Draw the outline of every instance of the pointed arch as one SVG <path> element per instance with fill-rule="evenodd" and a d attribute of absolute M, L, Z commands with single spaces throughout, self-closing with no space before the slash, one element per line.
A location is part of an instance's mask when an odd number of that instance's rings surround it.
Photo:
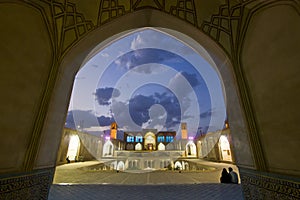
<path fill-rule="evenodd" d="M 234 75 L 232 71 L 232 64 L 224 51 L 209 37 L 194 27 L 184 23 L 176 18 L 154 10 L 147 12 L 147 10 L 141 10 L 121 17 L 116 20 L 106 24 L 106 26 L 100 27 L 89 33 L 71 49 L 62 60 L 59 73 L 62 74 L 62 78 L 57 80 L 52 100 L 50 105 L 53 109 L 48 114 L 47 119 L 50 121 L 59 119 L 63 121 L 64 114 L 59 115 L 58 113 L 65 113 L 72 88 L 73 78 L 78 70 L 94 55 L 113 41 L 125 35 L 137 30 L 141 27 L 151 27 L 177 38 L 198 52 L 203 51 L 205 53 L 204 57 L 215 67 L 224 83 L 224 96 L 226 100 L 228 119 L 231 129 L 233 140 L 233 145 L 237 163 L 241 166 L 254 167 L 254 164 L 248 138 L 248 130 L 245 123 L 244 114 L 236 88 L 237 87 Z M 135 21 L 134 24 L 129 22 Z M 63 95 L 67 93 L 69 95 Z"/>

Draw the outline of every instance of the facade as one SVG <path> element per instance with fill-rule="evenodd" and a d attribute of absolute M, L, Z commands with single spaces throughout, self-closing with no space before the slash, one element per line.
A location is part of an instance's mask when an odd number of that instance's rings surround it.
<path fill-rule="evenodd" d="M 0 1 L 0 22 L 1 26 L 0 39 L 0 56 L 1 70 L 0 77 L 2 97 L 0 101 L 1 118 L 0 125 L 1 132 L 0 151 L 1 155 L 0 166 L 0 175 L 1 195 L 4 199 L 17 199 L 21 197 L 28 199 L 46 199 L 52 182 L 65 120 L 74 79 L 77 71 L 91 56 L 113 40 L 142 28 L 152 28 L 175 37 L 189 45 L 196 50 L 204 49 L 206 58 L 218 73 L 224 85 L 224 97 L 226 102 L 232 140 L 235 162 L 239 168 L 245 199 L 299 199 L 300 163 L 298 154 L 300 145 L 299 134 L 299 86 L 300 22 L 300 6 L 298 0 L 265 0 L 207 1 L 203 0 L 123 1 L 102 0 L 86 1 L 65 0 L 67 1 L 27 0 Z"/>
<path fill-rule="evenodd" d="M 124 140 L 116 139 L 117 125 L 115 122 L 111 124 L 110 137 L 99 137 L 76 130 L 64 128 L 62 139 L 58 154 L 57 164 L 66 164 L 66 157 L 72 162 L 80 162 L 94 160 L 102 161 L 105 163 L 102 169 L 107 170 L 137 170 L 154 169 L 158 170 L 167 169 L 191 170 L 195 168 L 193 159 L 201 159 L 219 162 L 228 162 L 233 163 L 231 145 L 227 138 L 231 137 L 229 128 L 220 131 L 207 133 L 196 139 L 182 139 L 187 137 L 188 133 L 186 131 L 187 124 L 183 122 L 181 133 L 181 137 L 177 140 L 175 131 L 158 131 L 155 129 L 144 129 L 139 132 L 130 131 L 124 132 Z M 221 143 L 227 143 L 225 145 Z"/>
<path fill-rule="evenodd" d="M 207 160 L 218 162 L 234 162 L 234 157 L 232 154 L 232 142 L 229 128 L 224 128 L 226 129 L 214 132 L 210 132 L 198 138 L 197 143 L 197 151 L 200 159 L 201 158 Z"/>
<path fill-rule="evenodd" d="M 149 129 L 145 129 L 140 132 L 124 132 L 125 149 L 128 150 L 151 150 L 149 151 L 156 150 L 165 150 L 167 145 L 172 146 L 174 145 L 170 144 L 173 142 L 175 137 L 176 137 L 176 132 L 174 131 L 163 131 L 157 132 L 157 130 L 153 129 L 154 130 Z"/>

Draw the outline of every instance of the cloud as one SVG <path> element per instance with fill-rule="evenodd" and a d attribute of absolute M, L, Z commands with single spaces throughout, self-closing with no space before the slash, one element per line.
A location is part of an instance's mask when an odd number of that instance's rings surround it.
<path fill-rule="evenodd" d="M 185 72 L 179 72 L 169 81 L 169 85 L 173 88 L 179 88 L 181 92 L 191 92 L 193 88 L 200 85 L 201 83 L 201 82 L 197 76 L 197 74 L 192 74 Z M 188 86 L 189 87 L 181 88 L 184 86 Z M 189 85 L 185 84 L 188 83 Z M 184 95 L 185 97 L 185 94 Z"/>
<path fill-rule="evenodd" d="M 142 124 L 142 128 L 145 129 L 157 129 L 157 131 L 166 131 L 165 125 L 166 123 L 166 113 L 165 113 L 162 115 L 155 115 L 159 113 L 154 114 L 153 112 L 157 112 L 152 110 L 154 109 L 152 108 L 156 109 L 158 105 L 155 105 L 151 107 L 149 112 L 150 114 L 150 118 L 147 122 Z"/>
<path fill-rule="evenodd" d="M 210 109 L 206 111 L 201 113 L 200 116 L 202 118 L 210 118 L 213 112 L 213 111 L 214 110 Z"/>
<path fill-rule="evenodd" d="M 117 67 L 124 68 L 127 70 L 131 70 L 133 69 L 137 72 L 149 74 L 153 72 L 154 69 L 156 69 L 155 67 L 151 67 L 135 68 L 137 66 L 145 64 L 154 63 L 164 63 L 165 61 L 172 62 L 178 62 L 178 57 L 174 54 L 170 54 L 170 53 L 163 50 L 146 48 L 147 49 L 138 49 L 127 53 L 121 56 L 114 61 L 114 62 Z"/>
<path fill-rule="evenodd" d="M 65 127 L 68 128 L 72 129 L 76 129 L 76 126 L 74 120 L 72 111 L 69 111 L 67 114 L 67 115 L 65 123 Z"/>
<path fill-rule="evenodd" d="M 84 131 L 90 133 L 94 135 L 98 135 L 102 132 L 106 130 L 109 130 L 110 128 L 111 123 L 115 121 L 113 117 L 107 116 L 103 116 L 96 117 L 92 111 L 88 110 L 89 111 L 77 110 L 72 110 L 68 112 L 66 120 L 65 125 L 66 128 L 83 130 Z"/>
<path fill-rule="evenodd" d="M 113 117 L 99 116 L 101 117 L 97 117 L 98 121 L 100 126 L 110 126 L 112 122 L 114 122 L 115 121 Z"/>
<path fill-rule="evenodd" d="M 124 102 L 118 101 L 113 100 L 111 110 L 112 108 L 111 113 L 113 113 L 115 119 L 119 127 L 121 127 L 125 130 L 131 130 L 129 131 L 135 130 L 139 130 L 139 128 L 131 119 L 131 117 L 128 111 L 128 102 Z"/>
<path fill-rule="evenodd" d="M 110 99 L 111 101 L 112 96 L 115 97 L 121 96 L 120 95 L 120 91 L 118 89 L 112 88 L 98 88 L 95 93 L 96 99 L 97 100 L 99 105 L 109 105 L 111 104 Z"/>
<path fill-rule="evenodd" d="M 144 42 L 141 36 L 141 34 L 139 34 L 132 40 L 130 48 L 133 50 L 135 50 L 144 44 Z"/>
<path fill-rule="evenodd" d="M 129 100 L 129 106 L 130 114 L 132 118 L 137 125 L 142 126 L 142 124 L 146 122 L 150 119 L 149 113 L 149 109 L 154 103 L 155 105 L 155 99 L 151 97 L 149 97 L 142 95 L 138 95 Z"/>
<path fill-rule="evenodd" d="M 100 55 L 103 57 L 109 57 L 109 54 L 107 53 L 102 52 Z"/>
<path fill-rule="evenodd" d="M 68 112 L 65 124 L 65 127 L 76 129 L 77 128 L 82 129 L 94 126 L 98 126 L 98 122 L 93 112 L 90 110 L 85 111 L 81 110 L 73 110 Z"/>
<path fill-rule="evenodd" d="M 136 34 L 136 35 L 131 42 L 131 44 L 130 48 L 133 50 L 144 48 L 155 47 L 160 46 L 165 48 L 166 49 L 176 49 L 180 54 L 185 55 L 193 54 L 194 52 L 192 49 L 180 41 L 163 33 L 151 30 L 146 30 Z"/>
<path fill-rule="evenodd" d="M 181 72 L 182 77 L 183 76 L 188 80 L 192 87 L 195 87 L 201 84 L 200 80 L 198 79 L 196 74 L 190 74 L 186 72 Z"/>
<path fill-rule="evenodd" d="M 181 121 L 181 112 L 180 105 L 177 99 L 173 94 L 165 93 L 154 93 L 153 95 L 147 96 L 141 95 L 137 95 L 129 101 L 129 106 L 130 114 L 133 120 L 137 125 L 142 126 L 149 126 L 153 127 L 158 126 L 160 127 L 163 126 L 168 129 L 176 127 Z M 164 110 L 158 109 L 151 111 L 151 108 L 156 104 L 161 105 Z M 166 112 L 166 117 L 165 115 Z"/>

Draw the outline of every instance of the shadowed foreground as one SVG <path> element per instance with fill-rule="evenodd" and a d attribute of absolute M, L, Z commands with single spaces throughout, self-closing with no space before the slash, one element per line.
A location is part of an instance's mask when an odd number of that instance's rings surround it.
<path fill-rule="evenodd" d="M 139 200 L 141 199 L 146 200 L 164 200 L 168 199 L 181 200 L 195 199 L 208 200 L 243 200 L 242 192 L 240 184 L 227 184 L 207 183 L 205 184 L 192 184 L 160 185 L 102 185 L 98 184 L 90 185 L 92 184 L 80 185 L 52 185 L 49 196 L 49 200 L 94 200 L 98 199 L 105 200 L 115 200 L 113 199 L 124 200 L 122 199 Z"/>
<path fill-rule="evenodd" d="M 212 166 L 214 170 L 209 170 L 201 172 L 185 171 L 180 172 L 178 171 L 151 171 L 144 173 L 131 172 L 101 171 L 93 170 L 93 166 L 99 162 L 90 162 L 74 163 L 58 166 L 55 173 L 54 183 L 51 187 L 49 196 L 49 200 L 89 200 L 104 199 L 112 200 L 116 199 L 120 200 L 127 199 L 133 200 L 174 199 L 186 200 L 190 199 L 213 200 L 243 200 L 241 184 L 219 184 L 219 178 L 220 174 L 223 167 L 227 168 L 231 166 L 237 171 L 236 167 L 228 164 L 197 161 L 204 165 Z"/>

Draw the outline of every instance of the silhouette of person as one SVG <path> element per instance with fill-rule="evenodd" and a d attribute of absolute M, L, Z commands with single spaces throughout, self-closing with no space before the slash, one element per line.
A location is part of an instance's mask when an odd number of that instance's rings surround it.
<path fill-rule="evenodd" d="M 220 179 L 221 184 L 222 183 L 230 183 L 231 181 L 231 177 L 229 173 L 227 172 L 226 168 L 223 168 Z"/>
<path fill-rule="evenodd" d="M 66 159 L 67 163 L 70 163 L 69 157 L 68 155 Z"/>
<path fill-rule="evenodd" d="M 235 173 L 231 167 L 229 167 L 228 169 L 229 171 L 230 176 L 231 174 L 231 183 L 238 184 L 238 176 L 236 172 Z"/>

